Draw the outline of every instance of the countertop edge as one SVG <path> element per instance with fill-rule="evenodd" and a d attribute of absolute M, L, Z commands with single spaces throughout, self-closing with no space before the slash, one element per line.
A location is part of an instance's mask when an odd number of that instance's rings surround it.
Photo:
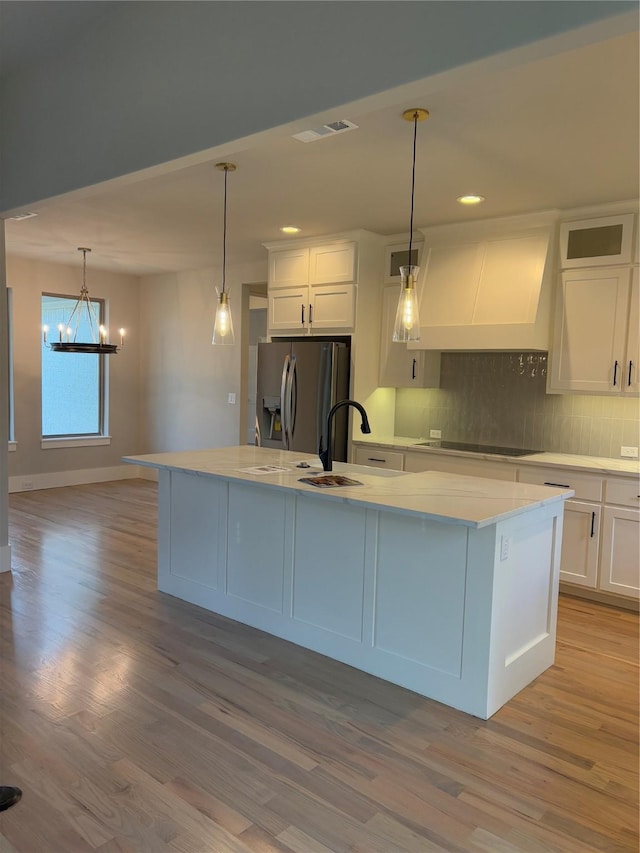
<path fill-rule="evenodd" d="M 480 529 L 510 518 L 523 514 L 532 509 L 563 501 L 575 494 L 572 490 L 558 489 L 557 493 L 544 498 L 512 498 L 522 504 L 478 520 L 459 516 L 443 515 L 425 510 L 396 506 L 383 502 L 383 498 L 371 497 L 367 500 L 359 499 L 356 492 L 352 493 L 349 487 L 344 488 L 339 491 L 321 490 L 308 485 L 271 482 L 267 479 L 247 476 L 239 476 L 240 471 L 207 471 L 194 465 L 181 465 L 174 462 L 164 462 L 157 457 L 175 455 L 176 453 L 158 454 L 122 457 L 122 462 L 161 470 L 174 471 L 206 478 L 237 482 L 272 490 L 287 491 L 300 496 L 308 496 L 313 495 L 314 499 L 327 500 L 333 503 L 342 503 L 376 511 L 384 511 L 424 519 L 454 526 L 462 526 L 473 529 Z M 447 477 L 464 480 L 470 478 L 464 475 L 439 472 L 431 472 Z M 400 476 L 412 478 L 424 476 L 425 473 L 402 472 Z M 499 500 L 503 498 L 483 496 L 482 500 Z M 204 455 L 210 451 L 188 451 Z"/>

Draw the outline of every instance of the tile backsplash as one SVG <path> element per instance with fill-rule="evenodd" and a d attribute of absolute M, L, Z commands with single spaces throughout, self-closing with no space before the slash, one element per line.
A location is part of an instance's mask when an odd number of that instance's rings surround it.
<path fill-rule="evenodd" d="M 636 398 L 546 394 L 547 353 L 538 352 L 462 352 L 442 354 L 440 389 L 398 389 L 396 393 L 395 435 L 428 438 L 430 429 L 441 429 L 443 439 L 557 452 L 619 458 L 621 445 L 638 446 L 640 438 L 640 400 Z"/>

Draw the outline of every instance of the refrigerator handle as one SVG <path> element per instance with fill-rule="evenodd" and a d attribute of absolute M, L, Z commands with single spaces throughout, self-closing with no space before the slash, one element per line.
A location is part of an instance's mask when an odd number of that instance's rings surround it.
<path fill-rule="evenodd" d="M 289 373 L 289 384 L 288 399 L 289 405 L 288 418 L 288 422 L 290 445 L 293 445 L 293 435 L 295 430 L 297 410 L 297 364 L 296 355 L 291 356 L 291 367 Z"/>
<path fill-rule="evenodd" d="M 281 428 L 282 438 L 284 449 L 289 449 L 287 419 L 287 385 L 290 363 L 290 356 L 286 355 L 284 359 L 281 381 L 280 410 Z"/>

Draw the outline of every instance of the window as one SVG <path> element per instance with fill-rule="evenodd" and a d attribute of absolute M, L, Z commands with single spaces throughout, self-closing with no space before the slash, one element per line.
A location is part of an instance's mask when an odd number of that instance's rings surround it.
<path fill-rule="evenodd" d="M 47 438 L 101 436 L 105 434 L 104 377 L 104 356 L 84 353 L 55 353 L 42 343 L 42 437 Z M 43 293 L 42 298 L 42 325 L 48 327 L 50 340 L 62 339 L 66 333 L 66 324 L 78 298 Z M 90 300 L 102 324 L 104 317 L 104 304 L 102 300 Z M 91 341 L 91 331 L 86 322 L 78 330 L 78 339 Z"/>

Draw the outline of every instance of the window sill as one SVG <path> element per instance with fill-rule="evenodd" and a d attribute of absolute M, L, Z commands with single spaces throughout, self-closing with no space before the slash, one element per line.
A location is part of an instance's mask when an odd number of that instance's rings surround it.
<path fill-rule="evenodd" d="M 52 449 L 71 448 L 110 445 L 111 441 L 111 436 L 77 436 L 68 438 L 62 437 L 41 439 L 41 449 Z"/>
<path fill-rule="evenodd" d="M 15 452 L 17 449 L 17 442 L 15 441 L 9 441 L 8 444 L 8 452 Z"/>

